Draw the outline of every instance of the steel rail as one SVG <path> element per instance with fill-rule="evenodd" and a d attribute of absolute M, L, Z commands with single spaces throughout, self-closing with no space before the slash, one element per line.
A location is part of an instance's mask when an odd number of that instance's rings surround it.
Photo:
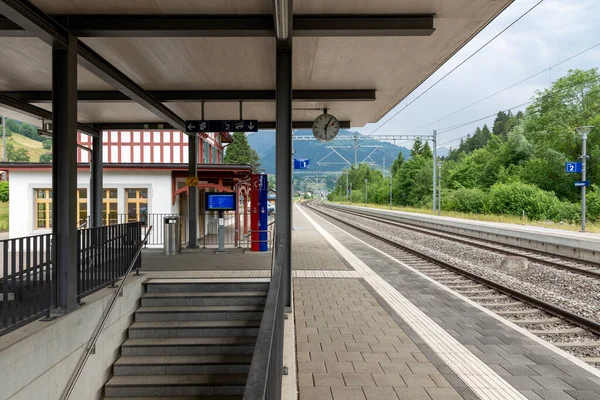
<path fill-rule="evenodd" d="M 538 250 L 527 249 L 509 244 L 499 243 L 492 240 L 472 237 L 459 233 L 443 233 L 433 232 L 429 230 L 408 222 L 401 222 L 386 218 L 382 216 L 374 216 L 370 214 L 358 211 L 343 209 L 343 212 L 375 220 L 405 229 L 411 229 L 418 232 L 429 235 L 450 240 L 475 247 L 508 255 L 514 255 L 524 257 L 531 261 L 549 266 L 555 268 L 564 270 L 598 279 L 600 279 L 600 272 L 562 264 L 537 257 L 533 255 L 522 254 L 505 249 L 494 247 L 494 245 L 507 247 L 526 252 L 538 253 L 539 255 L 563 260 L 569 262 L 575 262 L 581 264 L 586 263 L 595 268 L 600 268 L 600 264 L 589 262 L 566 256 L 556 255 Z M 454 235 L 492 244 L 478 243 L 452 236 Z M 324 205 L 328 208 L 341 211 L 341 209 L 331 205 Z"/>
<path fill-rule="evenodd" d="M 463 276 L 530 305 L 534 307 L 561 318 L 596 334 L 600 334 L 600 323 L 581 316 L 537 298 L 518 291 L 483 277 L 459 267 L 425 254 L 406 246 L 367 230 L 342 219 L 329 214 L 312 206 L 306 205 L 312 210 L 351 227 L 361 232 L 416 256 L 441 267 Z"/>

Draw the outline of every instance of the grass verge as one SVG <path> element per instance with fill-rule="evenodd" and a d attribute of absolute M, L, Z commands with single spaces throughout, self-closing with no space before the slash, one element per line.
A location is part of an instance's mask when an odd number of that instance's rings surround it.
<path fill-rule="evenodd" d="M 526 226 L 533 226 L 571 231 L 580 231 L 582 226 L 578 224 L 556 223 L 549 221 L 537 221 L 513 216 L 486 214 L 477 214 L 448 211 L 441 211 L 442 216 L 481 221 L 516 224 Z M 401 207 L 393 206 L 392 210 L 432 215 L 433 213 L 431 209 L 408 207 Z M 586 232 L 600 233 L 600 223 L 588 223 L 586 225 Z M 385 209 L 389 209 L 389 205 L 374 204 L 370 203 L 366 207 Z M 364 202 L 359 204 L 355 203 L 355 205 L 365 206 Z M 340 204 L 351 204 L 343 202 L 333 202 Z"/>

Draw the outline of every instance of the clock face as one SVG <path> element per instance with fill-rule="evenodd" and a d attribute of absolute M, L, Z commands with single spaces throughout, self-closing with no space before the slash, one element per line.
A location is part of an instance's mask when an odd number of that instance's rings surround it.
<path fill-rule="evenodd" d="M 332 115 L 324 113 L 319 116 L 314 120 L 313 125 L 313 134 L 316 139 L 320 141 L 327 142 L 333 140 L 337 135 L 339 131 L 340 125 L 338 120 Z"/>

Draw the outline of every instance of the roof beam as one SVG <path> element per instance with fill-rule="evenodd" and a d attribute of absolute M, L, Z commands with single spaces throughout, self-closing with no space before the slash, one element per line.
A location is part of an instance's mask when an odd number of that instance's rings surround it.
<path fill-rule="evenodd" d="M 274 15 L 108 15 L 52 15 L 52 20 L 67 28 L 70 32 L 79 37 L 275 37 Z M 292 34 L 297 37 L 353 37 L 384 36 L 388 37 L 401 36 L 429 36 L 435 31 L 433 23 L 434 14 L 380 14 L 376 15 L 293 15 Z M 23 25 L 11 14 L 4 13 L 8 18 L 0 18 L 0 37 L 49 36 L 48 32 L 30 27 L 25 30 L 19 27 Z"/>
<path fill-rule="evenodd" d="M 9 109 L 24 115 L 45 120 L 52 121 L 52 113 L 49 111 L 33 105 L 26 103 L 3 94 L 0 94 L 0 105 L 5 108 Z M 92 136 L 100 136 L 100 130 L 89 125 L 78 122 L 77 127 L 78 130 Z"/>
<path fill-rule="evenodd" d="M 100 122 L 91 124 L 95 128 L 102 130 L 132 130 L 155 129 L 159 130 L 162 129 L 166 130 L 175 129 L 170 124 L 166 123 L 148 122 L 144 123 L 136 122 Z M 312 129 L 313 121 L 292 121 L 292 129 Z M 258 124 L 260 130 L 274 130 L 276 125 L 275 121 L 259 121 Z M 351 126 L 351 121 L 340 121 L 340 128 L 349 129 Z"/>
<path fill-rule="evenodd" d="M 142 88 L 84 43 L 78 40 L 78 63 L 125 95 L 138 103 L 160 118 L 165 120 L 179 129 L 184 130 L 184 120 L 178 116 L 149 93 Z M 22 27 L 50 45 L 55 47 L 60 46 L 66 47 L 69 31 L 59 24 L 52 18 L 28 2 L 20 0 L 0 0 L 0 13 L 7 17 L 12 21 Z"/>
<path fill-rule="evenodd" d="M 272 90 L 246 90 L 238 91 L 226 90 L 222 91 L 184 90 L 173 90 L 169 91 L 149 91 L 159 102 L 198 102 L 203 101 L 220 102 L 236 102 L 240 100 L 247 102 L 268 102 L 275 101 L 276 92 Z M 332 101 L 376 101 L 376 90 L 295 90 L 292 97 L 296 101 L 317 102 Z M 78 102 L 100 103 L 105 102 L 129 102 L 133 100 L 118 91 L 78 91 Z M 49 103 L 52 99 L 52 91 L 17 91 L 13 92 L 0 92 L 1 93 L 25 102 L 34 103 Z"/>

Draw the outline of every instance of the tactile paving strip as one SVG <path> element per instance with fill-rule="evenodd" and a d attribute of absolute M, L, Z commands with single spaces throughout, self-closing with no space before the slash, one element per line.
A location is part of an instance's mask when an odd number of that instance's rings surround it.
<path fill-rule="evenodd" d="M 343 257 L 360 273 L 362 277 L 389 305 L 459 377 L 466 384 L 483 400 L 502 400 L 515 399 L 526 400 L 525 396 L 507 382 L 448 333 L 433 321 L 400 293 L 339 242 L 301 209 L 297 207 L 304 216 Z"/>

